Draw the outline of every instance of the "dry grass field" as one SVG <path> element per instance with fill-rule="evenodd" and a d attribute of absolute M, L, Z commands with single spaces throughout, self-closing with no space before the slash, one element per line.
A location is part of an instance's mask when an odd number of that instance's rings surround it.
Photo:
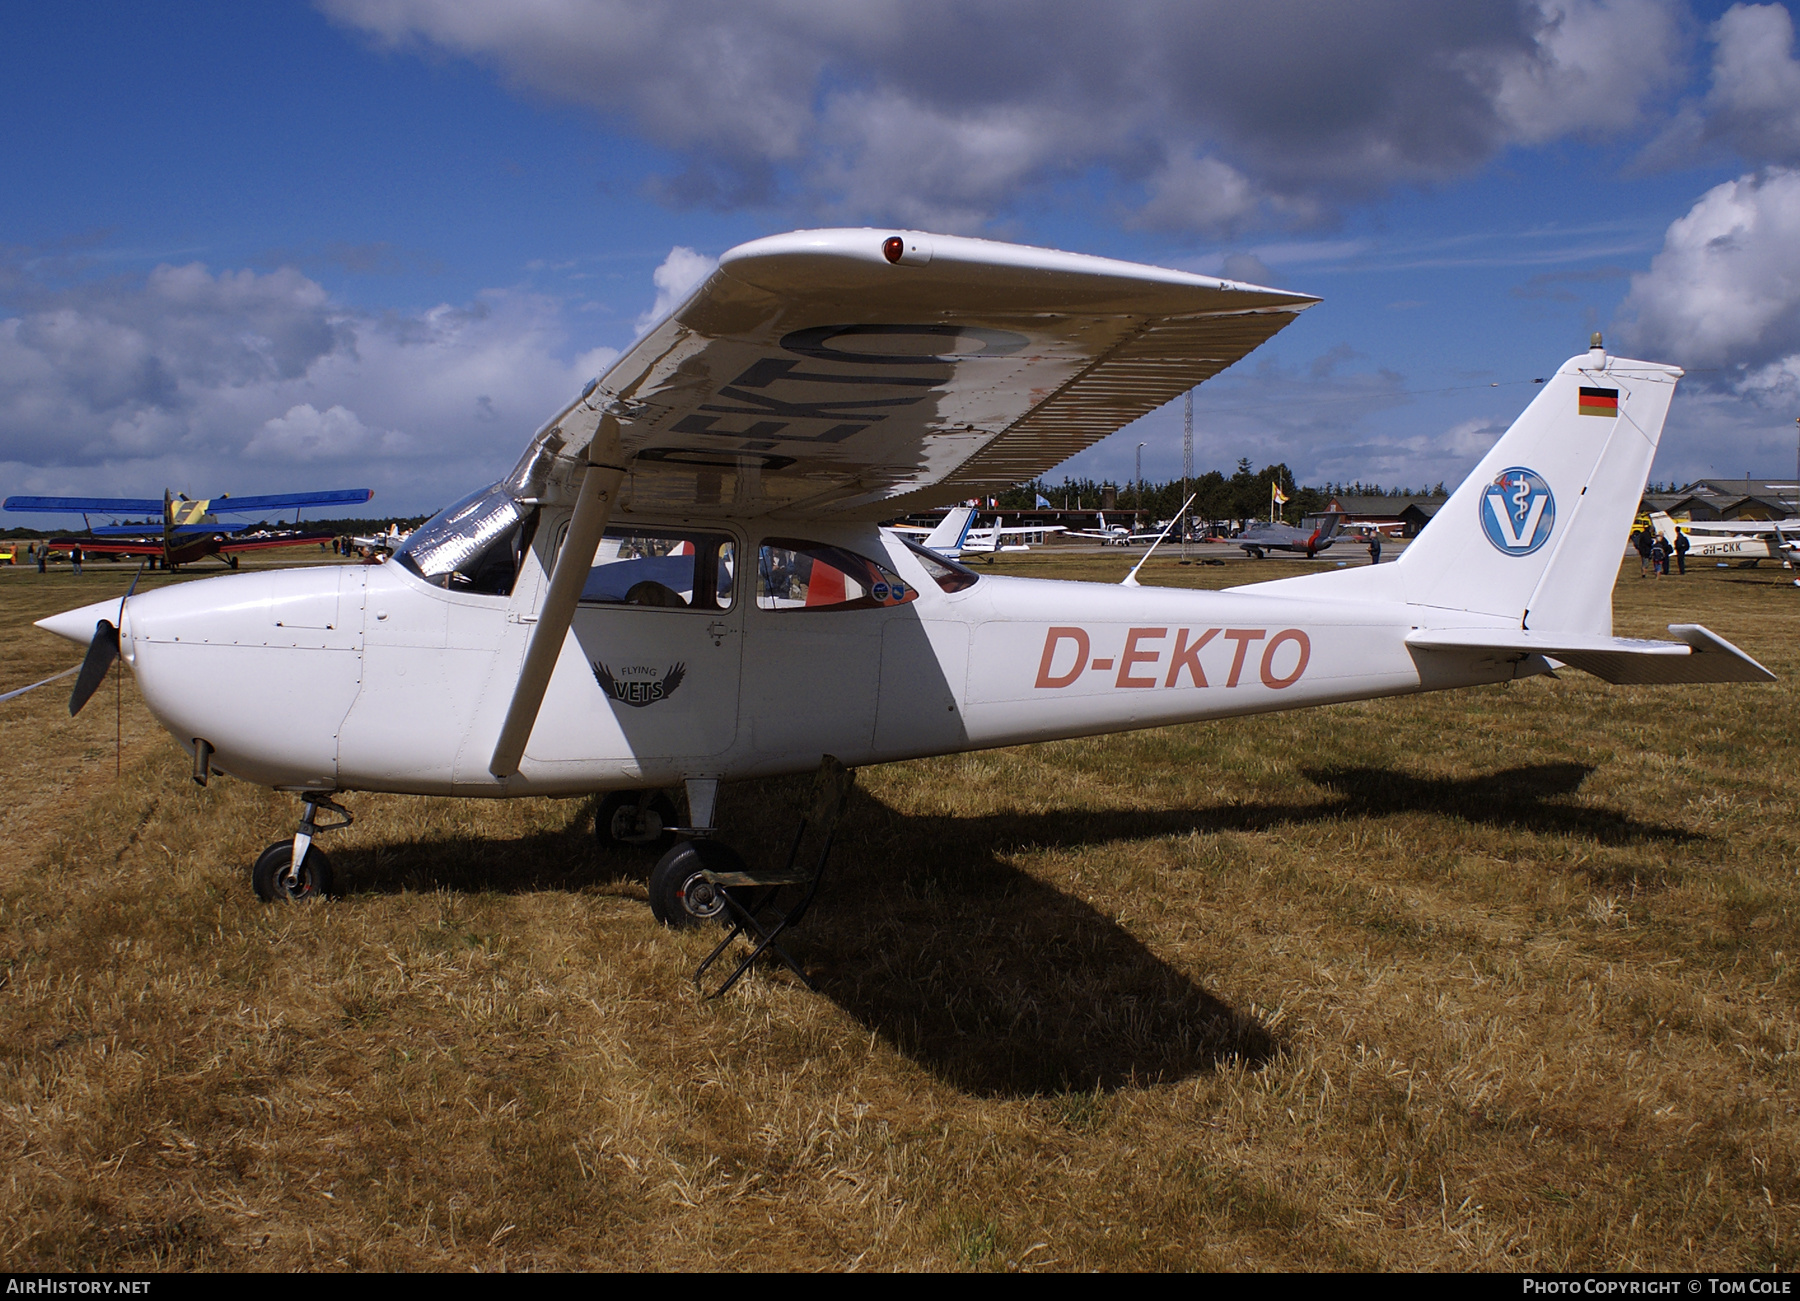
<path fill-rule="evenodd" d="M 594 848 L 591 801 L 484 803 L 353 795 L 357 826 L 328 840 L 341 897 L 312 907 L 261 905 L 249 892 L 248 863 L 294 825 L 294 801 L 226 780 L 194 788 L 186 759 L 121 685 L 122 774 L 115 777 L 113 683 L 74 721 L 60 685 L 0 706 L 11 769 L 0 824 L 0 1251 L 8 1268 L 379 1269 L 1792 1269 L 1800 1265 L 1800 737 L 1800 593 L 1781 570 L 1707 570 L 1652 583 L 1627 566 L 1617 588 L 1619 631 L 1646 636 L 1689 618 L 1732 638 L 1782 676 L 1775 686 L 1615 689 L 1571 670 L 1557 680 L 925 761 L 862 771 L 822 902 L 791 946 L 820 984 L 815 994 L 772 967 L 708 1004 L 689 981 L 712 936 L 662 931 L 644 906 L 647 861 Z M 124 589 L 128 571 L 93 565 L 83 578 L 0 569 L 1 689 L 24 684 L 77 658 L 29 620 Z M 737 785 L 722 794 L 721 823 L 752 859 L 784 850 L 806 783 Z M 1186 568 L 1158 559 L 1147 581 L 1212 586 L 1294 572 L 1294 561 Z M 1117 580 L 1126 558 L 1037 552 L 997 569 Z"/>

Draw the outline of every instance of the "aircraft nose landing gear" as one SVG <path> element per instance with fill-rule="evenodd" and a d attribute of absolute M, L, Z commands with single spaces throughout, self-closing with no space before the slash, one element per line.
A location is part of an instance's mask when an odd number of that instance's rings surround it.
<path fill-rule="evenodd" d="M 304 796 L 302 816 L 295 837 L 269 845 L 252 868 L 252 885 L 258 897 L 266 902 L 311 900 L 328 896 L 332 891 L 333 877 L 330 859 L 312 844 L 314 837 L 326 831 L 341 829 L 352 824 L 355 819 L 349 811 L 324 795 Z M 320 826 L 316 820 L 319 809 L 338 814 L 342 820 Z"/>

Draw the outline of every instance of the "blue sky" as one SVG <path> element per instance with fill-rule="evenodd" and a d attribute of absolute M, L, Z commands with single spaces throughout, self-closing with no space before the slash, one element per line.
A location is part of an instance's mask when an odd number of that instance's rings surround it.
<path fill-rule="evenodd" d="M 314 6 L 9 6 L 0 53 L 0 450 L 5 492 L 213 493 L 370 484 L 382 510 L 425 511 L 505 471 L 535 427 L 632 340 L 647 315 L 734 243 L 797 226 L 864 224 L 969 233 L 1262 280 L 1325 298 L 1266 348 L 1197 393 L 1198 467 L 1287 460 L 1304 482 L 1357 479 L 1416 486 L 1460 478 L 1553 368 L 1601 328 L 1616 352 L 1689 365 L 1653 476 L 1792 472 L 1800 388 L 1800 68 L 1785 7 L 1642 0 L 1176 2 L 1120 4 L 695 0 L 670 6 L 600 0 L 325 0 Z M 1147 476 L 1180 473 L 1180 409 L 1175 403 L 1052 473 L 1124 478 L 1142 441 Z"/>

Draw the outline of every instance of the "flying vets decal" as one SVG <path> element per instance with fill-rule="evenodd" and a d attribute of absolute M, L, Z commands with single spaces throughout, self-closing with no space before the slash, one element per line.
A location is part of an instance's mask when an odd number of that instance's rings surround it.
<path fill-rule="evenodd" d="M 1034 686 L 1040 689 L 1060 689 L 1076 684 L 1088 673 L 1112 673 L 1114 688 L 1163 689 L 1186 685 L 1205 689 L 1212 685 L 1201 662 L 1201 652 L 1218 643 L 1212 651 L 1214 675 L 1224 673 L 1223 687 L 1249 685 L 1244 676 L 1254 648 L 1260 651 L 1256 671 L 1263 686 L 1280 690 L 1298 682 L 1310 662 L 1311 644 L 1308 633 L 1294 627 L 1270 634 L 1267 629 L 1138 627 L 1128 629 L 1119 655 L 1094 656 L 1094 636 L 1081 627 L 1052 627 L 1047 632 Z"/>
<path fill-rule="evenodd" d="M 633 707 L 642 708 L 666 699 L 679 687 L 686 675 L 685 664 L 678 662 L 658 676 L 655 669 L 649 666 L 633 665 L 621 667 L 616 675 L 602 662 L 594 660 L 592 666 L 597 682 L 610 699 Z"/>

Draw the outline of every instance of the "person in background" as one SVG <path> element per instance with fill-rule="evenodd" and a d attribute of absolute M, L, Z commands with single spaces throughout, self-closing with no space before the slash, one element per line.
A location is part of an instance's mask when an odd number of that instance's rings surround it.
<path fill-rule="evenodd" d="M 1633 542 L 1640 556 L 1640 577 L 1646 576 L 1650 567 L 1652 545 L 1654 537 L 1652 529 L 1647 525 L 1633 535 Z"/>
<path fill-rule="evenodd" d="M 47 544 L 39 547 L 37 551 L 37 568 L 39 573 L 42 574 L 46 572 L 46 565 L 48 550 Z"/>
<path fill-rule="evenodd" d="M 1685 575 L 1686 569 L 1686 557 L 1691 545 L 1688 535 L 1678 528 L 1674 545 L 1679 575 Z"/>
<path fill-rule="evenodd" d="M 1378 530 L 1371 530 L 1367 540 L 1370 560 L 1370 564 L 1379 564 L 1381 555 L 1381 537 Z"/>
<path fill-rule="evenodd" d="M 1659 578 L 1667 573 L 1668 552 L 1666 542 L 1659 536 L 1654 536 L 1651 545 L 1651 551 L 1650 556 L 1652 575 Z"/>
<path fill-rule="evenodd" d="M 77 543 L 71 545 L 70 556 L 73 574 L 81 575 L 84 556 L 81 546 Z"/>

